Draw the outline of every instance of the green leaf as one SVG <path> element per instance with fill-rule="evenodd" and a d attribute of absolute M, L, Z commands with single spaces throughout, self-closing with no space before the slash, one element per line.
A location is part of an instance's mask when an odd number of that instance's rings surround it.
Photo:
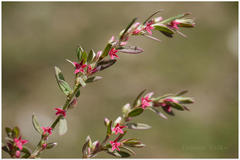
<path fill-rule="evenodd" d="M 138 18 L 134 18 L 128 25 L 125 29 L 123 33 L 121 34 L 120 39 L 121 40 L 122 40 L 129 29 L 135 22 L 137 19 Z"/>
<path fill-rule="evenodd" d="M 60 136 L 64 135 L 67 131 L 67 122 L 65 118 L 60 118 L 59 125 L 59 134 Z"/>
<path fill-rule="evenodd" d="M 24 147 L 23 147 L 21 151 L 21 152 L 26 153 L 20 158 L 26 158 L 30 157 L 31 153 L 31 152 L 28 148 Z"/>
<path fill-rule="evenodd" d="M 145 88 L 143 91 L 141 91 L 134 101 L 133 103 L 133 107 L 136 107 L 137 103 L 140 98 L 144 93 L 146 90 Z"/>
<path fill-rule="evenodd" d="M 81 62 L 82 60 L 84 65 L 87 61 L 87 59 L 88 55 L 86 51 L 84 51 L 83 53 L 82 51 Z"/>
<path fill-rule="evenodd" d="M 138 108 L 134 109 L 130 112 L 129 112 L 128 116 L 130 117 L 134 117 L 140 115 L 144 110 L 141 108 Z"/>
<path fill-rule="evenodd" d="M 57 143 L 55 142 L 51 143 L 48 143 L 46 149 L 51 149 L 57 146 Z"/>
<path fill-rule="evenodd" d="M 110 43 L 108 43 L 103 52 L 100 58 L 101 59 L 107 56 L 109 52 L 112 47 L 112 44 Z"/>
<path fill-rule="evenodd" d="M 79 89 L 76 94 L 76 97 L 79 97 L 80 95 L 80 89 Z"/>
<path fill-rule="evenodd" d="M 14 127 L 12 133 L 14 138 L 19 137 L 20 133 L 20 129 L 18 127 Z"/>
<path fill-rule="evenodd" d="M 72 91 L 71 87 L 69 86 L 67 82 L 66 83 L 63 75 L 61 71 L 58 67 L 55 66 L 55 76 L 58 84 L 60 88 L 63 92 L 65 95 L 69 95 Z"/>
<path fill-rule="evenodd" d="M 120 148 L 122 148 L 126 150 L 134 155 L 136 155 L 136 153 L 131 149 L 125 146 L 121 146 Z"/>
<path fill-rule="evenodd" d="M 130 154 L 124 151 L 117 151 L 117 152 L 120 156 L 122 158 L 126 158 L 132 156 Z"/>
<path fill-rule="evenodd" d="M 153 112 L 160 116 L 161 117 L 165 119 L 168 119 L 166 116 L 154 107 L 149 107 L 148 109 Z"/>
<path fill-rule="evenodd" d="M 12 137 L 12 129 L 8 127 L 6 127 L 5 130 L 7 134 L 8 137 Z"/>
<path fill-rule="evenodd" d="M 154 24 L 154 29 L 159 31 L 165 35 L 169 37 L 173 37 L 174 31 L 169 28 L 166 26 L 162 24 L 156 24 L 155 26 Z"/>
<path fill-rule="evenodd" d="M 82 151 L 83 157 L 87 158 L 86 157 L 87 152 L 86 154 L 89 142 L 89 138 L 88 141 L 87 139 L 82 148 Z"/>
<path fill-rule="evenodd" d="M 107 135 L 109 135 L 109 137 L 112 133 L 112 120 L 111 120 L 108 125 L 107 128 Z"/>
<path fill-rule="evenodd" d="M 131 54 L 138 54 L 143 52 L 144 50 L 143 49 L 136 46 L 129 46 L 127 47 L 122 48 L 124 49 L 119 49 L 119 52 Z"/>
<path fill-rule="evenodd" d="M 171 102 L 167 102 L 170 103 L 171 107 L 175 108 L 175 109 L 183 111 L 185 109 L 182 107 L 183 106 L 177 103 Z"/>
<path fill-rule="evenodd" d="M 97 81 L 102 79 L 104 77 L 98 76 L 91 76 L 93 77 L 89 77 L 86 81 L 86 83 L 89 83 Z"/>
<path fill-rule="evenodd" d="M 187 90 L 182 90 L 184 91 L 180 91 L 180 92 L 176 94 L 176 96 L 180 96 L 185 94 L 189 91 Z"/>
<path fill-rule="evenodd" d="M 97 65 L 97 69 L 98 67 L 100 71 L 101 71 L 111 66 L 116 63 L 117 60 L 115 59 L 112 60 L 112 59 L 108 60 L 104 60 L 100 61 Z"/>
<path fill-rule="evenodd" d="M 94 51 L 92 50 L 90 50 L 87 60 L 88 64 L 91 63 L 95 55 Z"/>
<path fill-rule="evenodd" d="M 194 103 L 194 100 L 191 98 L 187 97 L 183 97 L 177 96 L 179 97 L 175 97 L 173 98 L 183 104 L 189 104 Z"/>
<path fill-rule="evenodd" d="M 152 127 L 148 125 L 143 123 L 128 123 L 125 125 L 127 125 L 129 129 L 139 129 L 140 130 L 149 129 Z"/>
<path fill-rule="evenodd" d="M 2 146 L 2 150 L 9 154 L 11 154 L 11 152 L 9 150 L 7 146 Z"/>
<path fill-rule="evenodd" d="M 34 128 L 38 133 L 42 135 L 43 131 L 40 126 L 37 120 L 35 115 L 33 113 L 32 118 L 32 123 Z"/>
<path fill-rule="evenodd" d="M 82 54 L 84 51 L 85 50 L 81 47 L 78 47 L 77 50 L 77 57 L 79 62 L 80 62 L 82 58 Z"/>
<path fill-rule="evenodd" d="M 162 21 L 161 22 L 162 24 L 166 24 L 176 19 L 179 19 L 184 17 L 188 15 L 190 15 L 190 13 L 182 13 L 184 14 L 180 14 L 176 16 L 172 17 L 169 18 Z"/>
<path fill-rule="evenodd" d="M 163 10 L 159 10 L 155 12 L 146 19 L 143 23 L 144 26 L 154 15 L 155 15 L 161 11 Z"/>
<path fill-rule="evenodd" d="M 86 85 L 85 81 L 80 77 L 79 78 L 78 76 L 77 81 L 82 87 L 85 87 Z"/>

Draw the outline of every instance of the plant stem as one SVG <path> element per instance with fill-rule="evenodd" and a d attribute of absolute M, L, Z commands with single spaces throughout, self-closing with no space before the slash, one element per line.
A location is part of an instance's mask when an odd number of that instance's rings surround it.
<path fill-rule="evenodd" d="M 81 86 L 80 84 L 75 84 L 74 91 L 68 96 L 67 97 L 67 98 L 63 107 L 64 110 L 68 110 L 68 107 L 71 102 L 73 98 L 74 97 Z M 32 154 L 31 154 L 30 158 L 35 158 L 39 155 L 42 150 L 41 142 L 45 139 L 43 139 L 44 137 L 42 136 L 36 148 Z M 58 116 L 52 124 L 51 126 L 52 130 L 54 130 L 59 121 L 62 116 L 61 114 L 60 116 Z"/>

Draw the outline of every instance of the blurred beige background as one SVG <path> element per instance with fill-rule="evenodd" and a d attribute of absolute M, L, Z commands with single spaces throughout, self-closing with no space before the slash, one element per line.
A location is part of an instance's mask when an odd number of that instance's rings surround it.
<path fill-rule="evenodd" d="M 196 103 L 190 106 L 192 112 L 176 112 L 176 116 L 164 120 L 150 112 L 146 112 L 135 121 L 144 122 L 152 126 L 151 130 L 135 131 L 129 132 L 128 137 L 139 137 L 147 146 L 142 149 L 136 149 L 137 155 L 133 158 L 236 158 L 238 154 L 238 30 L 238 2 L 220 2 L 164 3 L 160 2 L 148 3 L 127 2 L 109 3 L 84 2 L 78 3 L 20 3 L 2 2 L 2 8 L 2 78 L 2 127 L 10 127 L 19 126 L 25 138 L 30 140 L 29 148 L 38 142 L 39 136 L 34 130 L 31 123 L 31 114 L 35 113 L 42 125 L 48 125 L 55 117 L 53 108 L 62 105 L 64 101 L 64 96 L 59 89 L 55 81 L 54 72 L 55 65 L 61 68 L 67 80 L 72 83 L 73 68 L 65 59 L 75 60 L 75 50 L 77 45 L 81 45 L 88 50 L 92 48 L 97 51 L 104 48 L 105 44 L 112 35 L 116 35 L 135 17 L 139 17 L 139 21 L 144 21 L 150 14 L 159 9 L 165 9 L 159 15 L 165 18 L 185 12 L 192 12 L 192 16 L 196 19 L 196 28 L 181 30 L 189 37 L 185 39 L 178 35 L 170 39 L 155 31 L 154 36 L 164 40 L 160 43 L 144 38 L 134 39 L 130 42 L 144 48 L 145 52 L 140 55 L 134 55 L 120 54 L 119 62 L 110 69 L 99 73 L 104 79 L 88 86 L 81 90 L 78 107 L 68 113 L 68 133 L 61 137 L 53 135 L 49 140 L 60 142 L 57 147 L 42 154 L 42 158 L 80 158 L 82 145 L 87 135 L 91 135 L 94 140 L 102 140 L 105 132 L 103 122 L 105 116 L 114 119 L 118 116 L 122 106 L 127 102 L 131 102 L 142 89 L 146 88 L 160 95 L 170 92 L 174 93 L 184 89 L 189 89 L 188 96 L 195 96 Z M 105 154 L 100 154 L 99 157 L 111 157 Z M 3 129 L 3 139 L 6 134 Z M 8 157 L 4 152 L 2 157 Z"/>

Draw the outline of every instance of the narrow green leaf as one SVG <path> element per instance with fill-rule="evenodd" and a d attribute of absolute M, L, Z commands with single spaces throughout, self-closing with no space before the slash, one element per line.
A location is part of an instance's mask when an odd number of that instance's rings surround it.
<path fill-rule="evenodd" d="M 155 15 L 161 11 L 163 10 L 159 10 L 155 12 L 146 19 L 143 23 L 144 26 L 154 15 Z"/>
<path fill-rule="evenodd" d="M 132 156 L 130 154 L 124 151 L 117 151 L 118 154 L 120 154 L 121 158 L 126 158 Z"/>
<path fill-rule="evenodd" d="M 129 46 L 127 47 L 122 48 L 124 49 L 119 49 L 119 52 L 130 54 L 138 54 L 143 52 L 144 50 L 143 49 L 136 46 Z"/>
<path fill-rule="evenodd" d="M 180 14 L 176 16 L 172 17 L 169 18 L 162 21 L 161 22 L 162 24 L 166 24 L 176 19 L 179 19 L 184 17 L 188 15 L 190 15 L 190 13 L 182 13 L 184 14 Z"/>
<path fill-rule="evenodd" d="M 120 148 L 122 148 L 126 150 L 134 155 L 136 155 L 136 153 L 131 149 L 125 146 L 121 146 Z"/>
<path fill-rule="evenodd" d="M 82 148 L 82 153 L 84 158 L 85 157 L 86 159 L 86 154 L 88 153 L 86 153 L 89 142 L 89 140 L 87 140 L 84 144 Z"/>
<path fill-rule="evenodd" d="M 71 88 L 65 80 L 63 75 L 61 71 L 58 67 L 55 66 L 55 76 L 60 89 L 62 90 L 65 95 L 69 95 L 72 91 L 72 90 Z"/>
<path fill-rule="evenodd" d="M 134 117 L 140 115 L 144 110 L 141 108 L 136 108 L 134 109 L 130 112 L 128 114 L 129 117 Z"/>
<path fill-rule="evenodd" d="M 12 129 L 8 127 L 6 127 L 5 130 L 7 134 L 8 137 L 12 137 Z"/>
<path fill-rule="evenodd" d="M 79 89 L 76 94 L 76 97 L 79 97 L 80 95 L 80 89 Z"/>
<path fill-rule="evenodd" d="M 20 158 L 26 158 L 30 157 L 31 153 L 30 149 L 26 148 L 27 147 L 23 147 L 21 151 L 21 152 L 26 153 Z"/>
<path fill-rule="evenodd" d="M 59 125 L 59 134 L 60 136 L 64 135 L 67 131 L 67 122 L 65 118 L 60 118 Z"/>
<path fill-rule="evenodd" d="M 137 19 L 138 18 L 134 18 L 128 25 L 125 29 L 121 36 L 120 35 L 120 40 L 122 40 L 129 29 L 135 22 Z"/>
<path fill-rule="evenodd" d="M 84 51 L 83 53 L 82 51 L 81 62 L 82 60 L 84 65 L 87 61 L 87 59 L 88 55 L 86 51 Z"/>
<path fill-rule="evenodd" d="M 154 107 L 149 107 L 148 109 L 153 112 L 160 116 L 161 117 L 165 119 L 168 119 L 166 116 Z"/>
<path fill-rule="evenodd" d="M 101 59 L 107 56 L 109 52 L 112 47 L 112 44 L 110 43 L 108 43 L 103 52 L 100 58 Z"/>
<path fill-rule="evenodd" d="M 170 34 L 174 34 L 174 31 L 169 28 L 165 25 L 161 24 L 156 24 L 155 26 L 154 24 L 154 29 L 162 32 L 166 32 Z"/>
<path fill-rule="evenodd" d="M 125 125 L 127 125 L 129 129 L 139 129 L 140 130 L 149 129 L 152 127 L 148 125 L 143 123 L 128 123 Z"/>
<path fill-rule="evenodd" d="M 80 77 L 78 77 L 77 80 L 79 84 L 83 87 L 87 86 L 86 85 L 85 81 Z"/>
<path fill-rule="evenodd" d="M 175 108 L 175 109 L 183 111 L 184 109 L 182 105 L 178 103 L 170 102 L 166 102 L 168 103 L 172 106 L 171 107 Z"/>
<path fill-rule="evenodd" d="M 35 130 L 41 135 L 42 135 L 43 131 L 40 126 L 37 120 L 35 115 L 33 113 L 32 118 L 32 123 Z"/>
<path fill-rule="evenodd" d="M 112 59 L 114 60 L 111 59 L 109 60 L 104 60 L 100 61 L 97 65 L 97 69 L 98 67 L 100 71 L 101 71 L 111 66 L 116 63 L 116 59 Z"/>
<path fill-rule="evenodd" d="M 2 150 L 9 154 L 11 154 L 7 146 L 2 146 Z"/>
<path fill-rule="evenodd" d="M 184 91 L 180 91 L 180 92 L 176 94 L 176 96 L 180 96 L 185 94 L 189 91 L 187 90 L 182 90 Z"/>
<path fill-rule="evenodd" d="M 88 64 L 91 63 L 95 55 L 95 52 L 91 49 L 87 58 L 87 60 Z"/>
<path fill-rule="evenodd" d="M 51 149 L 57 146 L 57 143 L 55 142 L 51 143 L 48 143 L 46 149 Z"/>
<path fill-rule="evenodd" d="M 194 100 L 191 98 L 187 97 L 183 97 L 177 96 L 179 97 L 175 97 L 173 98 L 183 104 L 189 104 L 194 103 Z"/>
<path fill-rule="evenodd" d="M 81 47 L 78 47 L 77 50 L 77 56 L 79 63 L 82 59 L 82 54 L 84 51 L 85 50 Z"/>
<path fill-rule="evenodd" d="M 112 120 L 111 120 L 108 125 L 107 128 L 107 135 L 109 135 L 109 137 L 112 133 Z"/>
<path fill-rule="evenodd" d="M 86 81 L 86 83 L 89 83 L 97 81 L 102 79 L 104 77 L 98 76 L 91 76 L 93 77 L 89 77 Z"/>
<path fill-rule="evenodd" d="M 68 59 L 65 60 L 70 63 L 75 67 L 74 63 L 70 60 Z"/>
<path fill-rule="evenodd" d="M 143 91 L 141 91 L 134 101 L 133 103 L 133 107 L 136 107 L 137 103 L 140 98 L 144 93 L 146 90 L 145 88 Z"/>
<path fill-rule="evenodd" d="M 13 134 L 14 139 L 15 137 L 19 137 L 20 133 L 20 129 L 18 127 L 14 127 L 12 132 Z"/>

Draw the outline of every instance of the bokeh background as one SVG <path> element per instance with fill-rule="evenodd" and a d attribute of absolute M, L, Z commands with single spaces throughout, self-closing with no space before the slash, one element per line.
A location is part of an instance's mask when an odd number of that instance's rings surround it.
<path fill-rule="evenodd" d="M 189 3 L 175 2 L 164 3 L 160 2 L 149 3 L 141 2 L 115 2 L 43 3 L 2 2 L 2 123 L 2 127 L 10 127 L 19 126 L 24 137 L 30 140 L 28 147 L 32 148 L 39 140 L 39 136 L 34 130 L 31 123 L 31 118 L 33 111 L 42 125 L 48 125 L 55 117 L 53 108 L 63 105 L 64 96 L 59 89 L 55 81 L 54 72 L 55 65 L 61 68 L 67 80 L 72 83 L 73 67 L 65 59 L 75 60 L 75 51 L 78 44 L 88 50 L 92 48 L 96 51 L 103 49 L 106 43 L 112 35 L 116 35 L 135 17 L 139 17 L 139 21 L 143 21 L 151 14 L 157 10 L 164 9 L 159 15 L 165 18 L 185 12 L 191 12 L 196 21 L 196 28 L 182 30 L 189 38 L 184 38 L 178 35 L 170 39 L 155 31 L 155 36 L 161 39 L 161 43 L 144 38 L 132 39 L 130 44 L 136 44 L 145 49 L 145 53 L 138 55 L 120 54 L 120 59 L 112 68 L 99 73 L 104 79 L 92 84 L 81 90 L 81 94 L 77 108 L 67 114 L 69 132 L 61 137 L 53 135 L 49 140 L 60 142 L 56 148 L 42 153 L 42 158 L 80 158 L 82 145 L 87 135 L 91 135 L 94 140 L 103 139 L 105 131 L 103 120 L 106 116 L 112 119 L 117 118 L 123 105 L 132 101 L 141 90 L 146 88 L 150 91 L 154 91 L 157 96 L 167 93 L 174 93 L 186 89 L 190 91 L 187 95 L 195 98 L 196 103 L 190 106 L 192 112 L 176 112 L 176 117 L 170 117 L 166 121 L 151 112 L 146 112 L 135 121 L 147 123 L 153 127 L 149 130 L 133 131 L 127 137 L 139 137 L 147 146 L 142 149 L 136 149 L 137 155 L 133 158 L 233 158 L 238 156 L 238 45 L 238 2 L 193 2 Z M 102 153 L 97 157 L 112 157 Z M 4 142 L 5 133 L 2 129 L 2 137 Z M 2 157 L 8 157 L 4 152 Z"/>

